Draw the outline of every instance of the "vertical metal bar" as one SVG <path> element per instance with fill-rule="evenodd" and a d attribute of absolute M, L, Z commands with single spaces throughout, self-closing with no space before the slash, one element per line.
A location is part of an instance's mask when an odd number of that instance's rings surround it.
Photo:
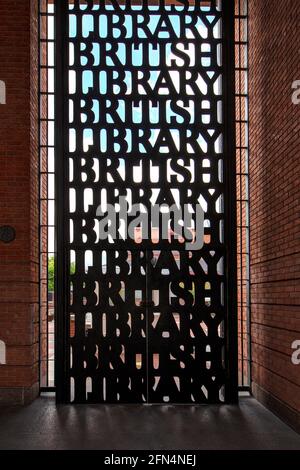
<path fill-rule="evenodd" d="M 239 254 L 240 258 L 239 267 L 240 265 L 241 274 L 238 285 L 239 300 L 238 305 L 240 332 L 239 339 L 239 343 L 241 351 L 241 357 L 239 357 L 239 365 L 241 369 L 242 376 L 239 385 L 240 389 L 250 389 L 250 383 L 251 342 L 250 333 L 250 280 L 249 261 L 250 251 L 249 240 L 250 232 L 249 209 L 249 172 L 248 168 L 249 162 L 249 113 L 248 106 L 249 102 L 248 91 L 248 39 L 249 35 L 248 14 L 248 0 L 238 0 L 237 4 L 238 8 L 236 15 L 236 24 L 238 28 L 238 35 L 236 44 L 239 51 L 239 57 L 236 63 L 236 76 L 238 79 L 238 88 L 236 91 L 236 99 L 238 100 L 240 117 L 236 121 L 239 131 L 239 136 L 240 142 L 237 148 L 237 154 L 240 168 L 237 175 L 240 191 L 240 196 L 238 200 L 240 204 L 239 214 L 240 244 Z M 244 189 L 245 193 L 244 198 L 242 193 L 243 183 L 243 177 L 247 183 Z M 244 89 L 242 89 L 243 81 L 241 78 L 243 71 L 245 75 Z M 243 301 L 243 292 L 244 288 L 246 292 L 246 302 Z M 245 237 L 246 248 L 243 252 L 243 237 Z M 245 204 L 246 212 L 245 216 L 243 216 L 243 204 Z M 242 146 L 242 137 L 244 134 L 246 142 Z M 246 277 L 243 276 L 243 265 L 246 270 Z M 242 101 L 243 97 L 245 101 L 245 107 L 243 110 Z M 243 313 L 243 309 L 245 309 L 246 319 Z M 241 170 L 244 163 L 245 171 Z M 246 339 L 246 346 L 243 344 Z M 245 358 L 245 351 L 248 352 Z"/>
<path fill-rule="evenodd" d="M 251 347 L 251 281 L 250 258 L 250 234 L 251 230 L 250 221 L 250 182 L 249 161 L 250 155 L 249 132 L 249 77 L 247 73 L 247 142 L 248 146 L 247 153 L 247 163 L 248 185 L 247 189 L 248 193 L 248 198 L 247 227 L 248 225 L 247 234 L 247 250 L 248 254 L 247 261 L 248 286 L 247 299 L 247 321 L 248 343 L 248 384 L 250 388 L 251 386 L 252 375 L 251 356 L 252 352 Z M 249 64 L 249 4 L 248 0 L 244 0 L 245 4 L 246 24 L 246 37 L 247 41 L 246 48 L 246 63 L 247 69 Z"/>
<path fill-rule="evenodd" d="M 41 9 L 40 0 L 38 2 L 38 43 L 39 47 L 38 52 L 38 153 L 38 193 L 39 197 L 38 216 L 38 257 L 39 265 L 38 263 L 39 280 L 38 289 L 39 307 L 39 349 L 39 386 L 41 389 L 41 378 L 42 376 L 41 371 L 42 363 L 41 358 L 42 354 L 41 343 L 41 319 L 42 315 L 41 304 L 41 242 L 41 180 L 40 182 L 41 174 L 41 135 L 40 128 L 41 122 L 40 118 L 41 114 L 41 76 L 40 78 L 41 70 L 40 50 L 41 38 Z"/>
<path fill-rule="evenodd" d="M 241 40 L 241 0 L 239 0 L 238 5 L 238 17 L 239 15 L 238 24 L 238 47 L 239 53 L 238 62 L 239 66 L 238 75 L 238 90 L 239 96 L 238 100 L 239 104 L 239 161 L 240 168 L 239 175 L 239 189 L 240 193 L 239 202 L 239 222 L 240 232 L 239 236 L 240 240 L 240 258 L 239 262 L 240 268 L 240 276 L 239 285 L 240 289 L 239 296 L 240 304 L 239 308 L 240 312 L 240 318 L 241 338 L 240 342 L 241 348 L 241 358 L 242 380 L 242 386 L 244 386 L 244 348 L 243 311 L 243 259 L 244 255 L 243 250 L 243 191 L 242 181 L 243 179 L 242 164 L 242 96 L 241 98 L 242 90 L 242 83 L 241 79 L 242 69 L 241 53 L 242 49 Z"/>
<path fill-rule="evenodd" d="M 65 187 L 66 168 L 65 155 L 65 145 L 66 137 L 64 127 L 64 115 L 65 111 L 64 100 L 66 76 L 65 64 L 66 50 L 66 27 L 67 11 L 66 0 L 57 0 L 55 4 L 55 119 L 55 221 L 55 237 L 56 249 L 55 278 L 55 367 L 56 399 L 57 403 L 69 402 L 69 393 L 67 377 L 67 364 L 68 360 L 67 353 L 67 268 L 66 245 L 67 228 L 66 211 L 67 197 Z"/>
<path fill-rule="evenodd" d="M 224 156 L 225 208 L 224 239 L 226 250 L 227 259 L 226 266 L 226 282 L 225 297 L 227 316 L 225 325 L 226 337 L 226 371 L 227 377 L 225 391 L 225 402 L 237 403 L 238 399 L 238 380 L 237 341 L 237 277 L 236 268 L 237 264 L 236 255 L 237 251 L 236 230 L 236 161 L 235 154 L 236 150 L 235 133 L 235 53 L 234 48 L 235 44 L 234 29 L 234 0 L 227 0 L 222 2 L 223 8 L 223 83 L 223 89 L 224 99 L 223 108 L 224 130 Z"/>
<path fill-rule="evenodd" d="M 47 186 L 47 193 L 46 197 L 47 203 L 47 210 L 46 214 L 45 219 L 47 230 L 46 252 L 47 258 L 46 265 L 47 269 L 46 274 L 46 310 L 47 314 L 46 319 L 46 343 L 47 347 L 46 354 L 46 361 L 47 365 L 46 370 L 46 382 L 49 387 L 49 253 L 49 246 L 48 242 L 49 238 L 49 223 L 48 212 L 49 190 L 49 179 L 48 156 L 49 142 L 48 138 L 49 118 L 49 98 L 48 77 L 49 65 L 48 61 L 49 45 L 49 41 L 48 20 L 49 16 L 48 5 L 48 0 L 46 3 L 46 54 L 46 68 L 47 72 L 46 77 L 46 89 L 47 93 L 46 110 L 46 122 L 47 128 L 46 132 L 47 158 L 45 172 L 46 170 Z"/>
<path fill-rule="evenodd" d="M 151 274 L 150 265 L 151 260 L 150 255 L 150 251 L 146 249 L 145 253 L 146 263 L 146 300 L 145 315 L 146 319 L 145 323 L 146 345 L 146 402 L 149 403 L 149 359 L 150 361 L 149 354 L 149 311 L 151 307 L 149 309 L 148 305 L 152 300 L 151 278 L 150 272 Z"/>

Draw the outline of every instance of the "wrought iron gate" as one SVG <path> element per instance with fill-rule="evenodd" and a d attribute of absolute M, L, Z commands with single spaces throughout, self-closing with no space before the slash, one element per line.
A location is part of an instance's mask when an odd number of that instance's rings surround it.
<path fill-rule="evenodd" d="M 235 187 L 233 1 L 139 0 L 83 1 L 56 1 L 56 199 L 57 203 L 56 338 L 56 381 L 58 402 L 129 403 L 201 403 L 232 402 L 237 400 L 235 265 Z M 188 245 L 186 231 L 180 237 L 169 207 L 186 208 L 190 221 L 189 230 L 193 240 Z M 121 200 L 125 202 L 129 224 L 135 220 L 130 208 L 139 203 L 141 222 L 133 229 L 131 238 L 123 234 L 120 212 Z M 113 207 L 117 225 L 114 236 L 101 237 L 102 232 L 111 233 L 107 216 L 108 207 Z M 154 222 L 151 214 L 154 204 L 162 209 Z M 199 238 L 198 207 L 204 215 Z M 147 225 L 148 237 L 143 235 Z"/>

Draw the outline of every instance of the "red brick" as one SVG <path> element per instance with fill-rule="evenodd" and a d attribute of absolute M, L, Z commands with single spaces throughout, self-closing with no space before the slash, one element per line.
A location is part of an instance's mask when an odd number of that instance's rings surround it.
<path fill-rule="evenodd" d="M 300 156 L 300 107 L 292 104 L 292 82 L 300 78 L 299 56 L 300 46 L 299 26 L 300 2 L 292 0 L 265 0 L 249 0 L 249 75 L 250 123 L 250 213 L 251 238 L 252 358 L 252 380 L 263 389 L 296 411 L 300 412 L 300 366 L 293 365 L 291 361 L 291 343 L 296 339 L 300 339 L 300 252 L 299 248 L 300 222 L 299 218 Z"/>

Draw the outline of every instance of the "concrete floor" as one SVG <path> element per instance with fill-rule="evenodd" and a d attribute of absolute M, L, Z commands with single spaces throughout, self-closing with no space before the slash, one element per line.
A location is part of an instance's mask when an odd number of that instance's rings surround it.
<path fill-rule="evenodd" d="M 27 407 L 0 407 L 0 449 L 65 449 L 144 450 L 217 449 L 300 449 L 300 436 L 252 398 L 241 398 L 239 406 L 224 405 L 196 406 L 180 406 L 106 405 L 62 405 L 56 407 L 54 399 L 42 397 Z"/>

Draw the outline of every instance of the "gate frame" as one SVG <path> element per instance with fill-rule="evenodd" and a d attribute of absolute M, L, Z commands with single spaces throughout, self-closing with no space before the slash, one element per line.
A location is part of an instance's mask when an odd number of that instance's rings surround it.
<path fill-rule="evenodd" d="M 68 60 L 67 42 L 68 38 L 68 0 L 53 0 L 55 4 L 55 132 L 54 140 L 55 157 L 55 249 L 56 253 L 55 274 L 55 369 L 56 403 L 70 403 L 70 394 L 68 364 L 70 353 L 67 339 L 70 327 L 69 316 L 65 314 L 69 304 L 69 285 L 67 244 L 69 236 L 69 226 L 67 217 L 68 209 L 68 194 L 64 183 L 67 172 L 66 160 L 64 156 L 68 140 L 68 134 L 67 129 L 63 127 L 64 117 L 68 115 L 67 105 L 64 96 L 67 91 L 68 75 L 67 70 L 64 66 Z M 237 260 L 236 179 L 235 74 L 235 0 L 222 0 L 223 22 L 222 38 L 223 42 L 222 55 L 223 72 L 222 81 L 224 90 L 223 97 L 223 120 L 224 124 L 223 155 L 227 156 L 227 160 L 224 166 L 224 242 L 227 258 L 225 262 L 226 270 L 225 295 L 226 313 L 224 320 L 226 335 L 225 360 L 226 367 L 225 404 L 238 403 L 238 370 L 237 291 Z"/>

